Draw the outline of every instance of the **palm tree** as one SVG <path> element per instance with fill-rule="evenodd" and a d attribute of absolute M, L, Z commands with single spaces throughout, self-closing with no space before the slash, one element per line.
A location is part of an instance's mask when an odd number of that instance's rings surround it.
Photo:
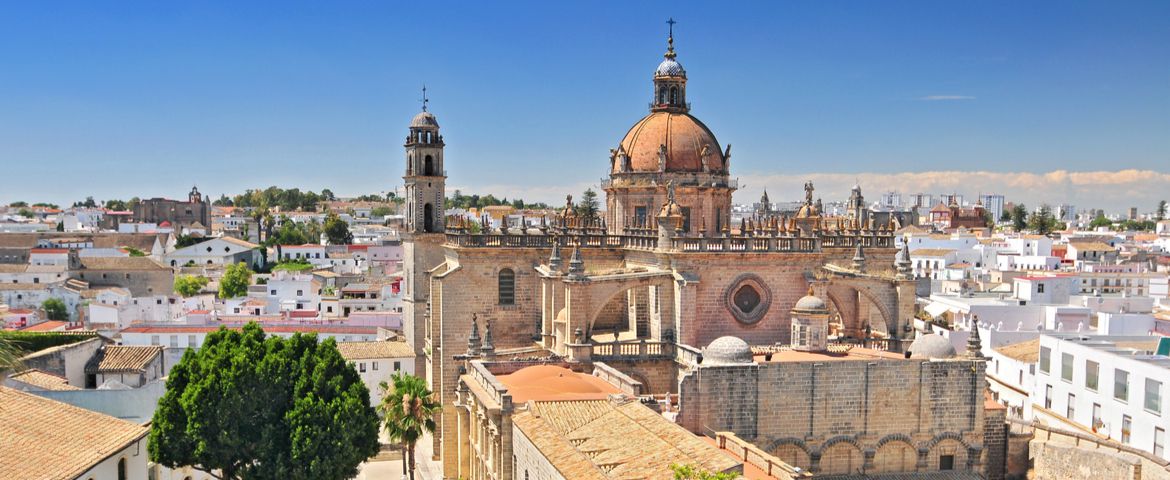
<path fill-rule="evenodd" d="M 10 372 L 20 370 L 22 362 L 20 360 L 22 353 L 10 336 L 0 335 L 0 383 L 6 378 Z"/>
<path fill-rule="evenodd" d="M 385 393 L 379 408 L 384 415 L 386 433 L 391 441 L 397 441 L 403 445 L 409 472 L 410 480 L 414 480 L 415 462 L 414 451 L 415 445 L 424 433 L 433 433 L 436 427 L 433 416 L 441 407 L 422 378 L 397 371 L 392 377 L 392 386 L 382 381 L 381 386 Z"/>

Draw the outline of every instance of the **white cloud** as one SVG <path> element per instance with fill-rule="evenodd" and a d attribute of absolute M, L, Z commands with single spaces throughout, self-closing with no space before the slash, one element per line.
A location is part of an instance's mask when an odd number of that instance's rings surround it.
<path fill-rule="evenodd" d="M 944 101 L 967 100 L 973 100 L 977 97 L 972 96 L 962 95 L 929 95 L 927 96 L 919 97 L 919 100 L 928 101 Z"/>

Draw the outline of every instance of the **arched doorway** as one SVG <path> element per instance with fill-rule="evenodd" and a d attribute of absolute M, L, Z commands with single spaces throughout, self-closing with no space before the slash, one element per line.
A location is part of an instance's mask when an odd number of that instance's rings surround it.
<path fill-rule="evenodd" d="M 433 159 L 431 155 L 426 155 L 424 161 L 424 176 L 434 176 L 434 170 Z"/>

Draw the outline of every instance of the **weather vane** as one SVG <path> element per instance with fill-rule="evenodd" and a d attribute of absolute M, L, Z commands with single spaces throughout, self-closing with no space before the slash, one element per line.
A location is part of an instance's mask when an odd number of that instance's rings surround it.
<path fill-rule="evenodd" d="M 422 88 L 422 97 L 421 101 L 422 105 L 422 109 L 424 112 L 427 111 L 427 104 L 429 100 L 426 95 L 426 91 L 427 89 L 425 85 L 425 83 Z"/>

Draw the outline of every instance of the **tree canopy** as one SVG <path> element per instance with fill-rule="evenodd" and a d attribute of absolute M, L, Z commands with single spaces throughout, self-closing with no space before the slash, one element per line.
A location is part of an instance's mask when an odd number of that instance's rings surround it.
<path fill-rule="evenodd" d="M 348 224 L 335 213 L 330 213 L 327 217 L 324 223 L 324 232 L 330 244 L 337 245 L 346 245 L 353 243 L 353 236 L 348 228 Z"/>
<path fill-rule="evenodd" d="M 599 207 L 598 195 L 593 189 L 589 188 L 583 192 L 582 196 L 576 207 L 576 212 L 578 216 L 585 218 L 597 218 Z"/>
<path fill-rule="evenodd" d="M 427 387 L 426 381 L 419 377 L 401 372 L 396 372 L 392 377 L 392 384 L 384 382 L 380 385 L 384 393 L 383 401 L 379 407 L 385 417 L 385 430 L 390 440 L 402 443 L 406 448 L 407 461 L 410 473 L 410 479 L 414 478 L 415 463 L 414 452 L 415 445 L 425 432 L 434 433 L 436 425 L 432 416 L 442 408 Z"/>
<path fill-rule="evenodd" d="M 1028 214 L 1026 206 L 1023 204 L 1016 204 L 1011 211 L 1010 216 L 1013 228 L 1017 232 L 1021 232 L 1027 228 L 1028 224 Z"/>
<path fill-rule="evenodd" d="M 445 205 L 448 208 L 455 208 L 467 210 L 473 208 L 481 209 L 488 206 L 510 205 L 517 209 L 546 209 L 550 208 L 547 204 L 540 202 L 535 203 L 527 202 L 521 199 L 515 199 L 509 202 L 506 198 L 500 199 L 491 194 L 482 196 L 477 194 L 465 195 L 459 190 L 455 190 L 451 196 L 446 198 Z"/>
<path fill-rule="evenodd" d="M 1046 235 L 1056 230 L 1059 223 L 1055 217 L 1050 206 L 1043 204 L 1038 212 L 1030 216 L 1028 220 L 1028 228 L 1040 235 Z"/>
<path fill-rule="evenodd" d="M 64 302 L 57 298 L 49 298 L 44 301 L 41 306 L 49 320 L 66 321 L 69 319 L 69 312 Z"/>
<path fill-rule="evenodd" d="M 378 418 L 369 402 L 369 393 L 355 369 L 342 358 L 332 338 L 319 342 L 315 335 L 297 334 L 288 339 L 277 336 L 267 337 L 256 323 L 250 323 L 239 331 L 222 328 L 210 334 L 200 349 L 189 349 L 171 371 L 152 421 L 148 445 L 149 459 L 169 467 L 191 466 L 206 471 L 220 471 L 222 479 L 314 479 L 337 480 L 353 478 L 360 463 L 378 453 Z"/>
<path fill-rule="evenodd" d="M 252 272 L 245 263 L 240 262 L 227 266 L 224 273 L 219 282 L 219 289 L 218 294 L 221 299 L 235 298 L 243 296 L 247 293 L 247 289 L 251 281 Z"/>
<path fill-rule="evenodd" d="M 175 277 L 173 288 L 174 292 L 184 297 L 190 297 L 199 294 L 209 282 L 209 278 L 202 276 L 184 275 L 180 275 Z"/>

